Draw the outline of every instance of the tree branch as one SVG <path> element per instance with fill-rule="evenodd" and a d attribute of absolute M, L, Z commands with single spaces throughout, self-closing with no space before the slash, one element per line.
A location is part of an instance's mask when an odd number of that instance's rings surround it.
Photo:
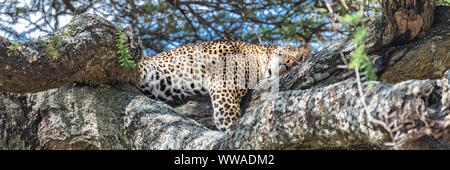
<path fill-rule="evenodd" d="M 202 39 L 198 36 L 198 32 L 196 28 L 193 24 L 190 18 L 186 15 L 185 11 L 181 8 L 180 7 L 178 3 L 177 4 L 177 0 L 165 0 L 169 3 L 175 7 L 181 12 L 183 16 L 190 25 L 191 27 L 194 31 L 195 36 L 198 40 Z"/>
<path fill-rule="evenodd" d="M 116 27 L 109 22 L 99 17 L 87 14 L 83 14 L 70 24 L 64 27 L 53 34 L 33 41 L 21 43 L 14 48 L 11 48 L 12 44 L 9 40 L 0 37 L 0 91 L 4 91 L 21 93 L 42 91 L 47 89 L 65 86 L 74 82 L 83 82 L 91 84 L 99 84 L 120 82 L 121 83 L 130 83 L 134 84 L 137 80 L 137 71 L 126 71 L 119 66 L 118 57 L 116 53 L 115 38 Z M 136 61 L 140 59 L 141 51 L 139 43 L 132 30 L 128 29 L 123 32 L 128 35 L 130 46 L 130 51 Z"/>
<path fill-rule="evenodd" d="M 0 149 L 172 149 L 300 149 L 345 148 L 367 146 L 373 149 L 390 148 L 384 144 L 392 140 L 388 131 L 414 135 L 404 137 L 405 143 L 398 149 L 449 149 L 450 111 L 450 70 L 442 80 L 409 81 L 393 85 L 377 82 L 373 83 L 365 98 L 370 115 L 390 125 L 393 121 L 415 125 L 396 129 L 385 129 L 370 123 L 363 110 L 363 103 L 356 99 L 358 92 L 355 79 L 345 81 L 321 88 L 298 91 L 294 90 L 281 92 L 272 98 L 263 93 L 258 97 L 266 98 L 262 103 L 251 105 L 239 121 L 233 134 L 229 137 L 220 132 L 209 129 L 191 119 L 181 115 L 165 104 L 150 99 L 139 93 L 133 92 L 126 86 L 118 86 L 114 88 L 106 86 L 96 88 L 86 87 L 77 87 L 54 89 L 39 93 L 22 95 L 8 94 L 0 95 L 0 115 L 4 128 L 0 129 Z M 382 119 L 385 114 L 400 116 L 405 113 L 411 116 L 403 119 L 393 116 L 388 120 Z M 418 110 L 412 109 L 408 106 L 422 108 Z"/>

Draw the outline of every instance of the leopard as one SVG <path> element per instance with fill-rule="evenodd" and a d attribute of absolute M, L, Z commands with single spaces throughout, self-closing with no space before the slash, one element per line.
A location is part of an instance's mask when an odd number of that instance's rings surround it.
<path fill-rule="evenodd" d="M 312 51 L 312 47 L 307 43 L 302 46 L 274 45 L 261 45 L 233 39 L 219 39 L 221 40 L 208 41 L 187 45 L 177 47 L 152 56 L 143 56 L 138 66 L 140 74 L 139 89 L 143 94 L 153 99 L 165 102 L 182 101 L 191 96 L 201 95 L 202 96 L 209 95 L 212 103 L 214 123 L 218 130 L 226 134 L 230 135 L 235 124 L 241 116 L 240 103 L 244 95 L 252 88 L 257 88 L 259 83 L 265 80 L 270 80 L 285 73 L 293 67 L 306 60 Z"/>

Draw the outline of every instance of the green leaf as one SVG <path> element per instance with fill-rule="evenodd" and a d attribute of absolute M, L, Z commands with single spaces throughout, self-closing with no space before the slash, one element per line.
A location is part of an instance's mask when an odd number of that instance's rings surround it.
<path fill-rule="evenodd" d="M 136 65 L 133 60 L 129 59 L 132 58 L 130 53 L 129 50 L 128 45 L 125 40 L 126 36 L 118 29 L 116 33 L 117 37 L 116 38 L 116 46 L 118 49 L 117 53 L 119 54 L 119 58 L 120 66 L 129 69 L 135 69 Z"/>
<path fill-rule="evenodd" d="M 353 16 L 349 14 L 347 14 L 343 16 L 340 16 L 338 20 L 339 20 L 340 23 L 345 24 L 356 24 L 360 21 L 359 18 L 360 17 Z"/>
<path fill-rule="evenodd" d="M 368 36 L 368 32 L 366 28 L 361 27 L 357 27 L 356 30 L 356 32 L 354 34 L 354 43 L 357 44 L 361 44 L 365 43 L 366 40 Z"/>

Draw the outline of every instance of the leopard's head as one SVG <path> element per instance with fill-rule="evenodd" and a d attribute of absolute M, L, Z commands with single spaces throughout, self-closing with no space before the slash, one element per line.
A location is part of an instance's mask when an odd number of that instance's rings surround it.
<path fill-rule="evenodd" d="M 267 60 L 268 61 L 262 71 L 263 71 L 264 78 L 271 78 L 285 73 L 293 67 L 297 65 L 301 62 L 305 60 L 311 54 L 312 48 L 308 43 L 304 46 L 275 46 L 270 50 L 268 51 Z"/>

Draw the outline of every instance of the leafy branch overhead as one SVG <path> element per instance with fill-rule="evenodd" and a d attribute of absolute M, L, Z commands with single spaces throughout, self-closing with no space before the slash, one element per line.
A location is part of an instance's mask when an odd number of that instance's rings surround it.
<path fill-rule="evenodd" d="M 23 41 L 35 38 L 29 35 L 37 31 L 44 35 L 54 32 L 65 24 L 60 22 L 67 17 L 79 13 L 90 12 L 110 19 L 115 25 L 128 26 L 140 30 L 139 35 L 142 39 L 145 55 L 158 53 L 176 46 L 217 39 L 224 36 L 235 37 L 253 43 L 274 43 L 282 45 L 286 43 L 298 44 L 305 42 L 329 42 L 332 35 L 330 34 L 331 28 L 329 16 L 323 1 L 295 0 L 279 1 L 265 0 L 245 1 L 241 0 L 231 1 L 214 0 L 210 1 L 168 0 L 149 1 L 145 0 L 129 0 L 125 1 L 113 0 L 106 3 L 102 1 L 65 1 L 31 0 L 31 3 L 25 3 L 22 7 L 16 1 L 6 1 L 0 4 L 0 32 L 4 32 L 8 38 Z M 349 9 L 343 9 L 339 1 L 332 1 L 333 7 L 338 14 L 357 12 L 359 2 L 353 1 L 347 2 Z M 19 20 L 27 20 L 29 26 L 22 31 L 16 30 L 10 26 Z M 338 34 L 348 34 L 347 29 L 338 29 Z M 43 16 L 36 21 L 30 16 Z M 369 6 L 376 12 L 372 14 L 377 15 L 379 11 L 375 11 L 375 6 Z"/>
<path fill-rule="evenodd" d="M 363 16 L 363 12 L 359 11 L 357 14 L 351 15 L 347 14 L 339 18 L 339 22 L 343 24 L 358 25 L 355 30 L 353 34 L 353 42 L 357 47 L 351 54 L 351 58 L 350 62 L 348 66 L 350 69 L 354 69 L 363 70 L 365 77 L 369 80 L 377 80 L 376 70 L 373 66 L 371 61 L 369 57 L 367 56 L 367 52 L 365 48 L 365 44 L 368 37 L 368 31 L 364 24 L 361 24 L 361 19 Z"/>

